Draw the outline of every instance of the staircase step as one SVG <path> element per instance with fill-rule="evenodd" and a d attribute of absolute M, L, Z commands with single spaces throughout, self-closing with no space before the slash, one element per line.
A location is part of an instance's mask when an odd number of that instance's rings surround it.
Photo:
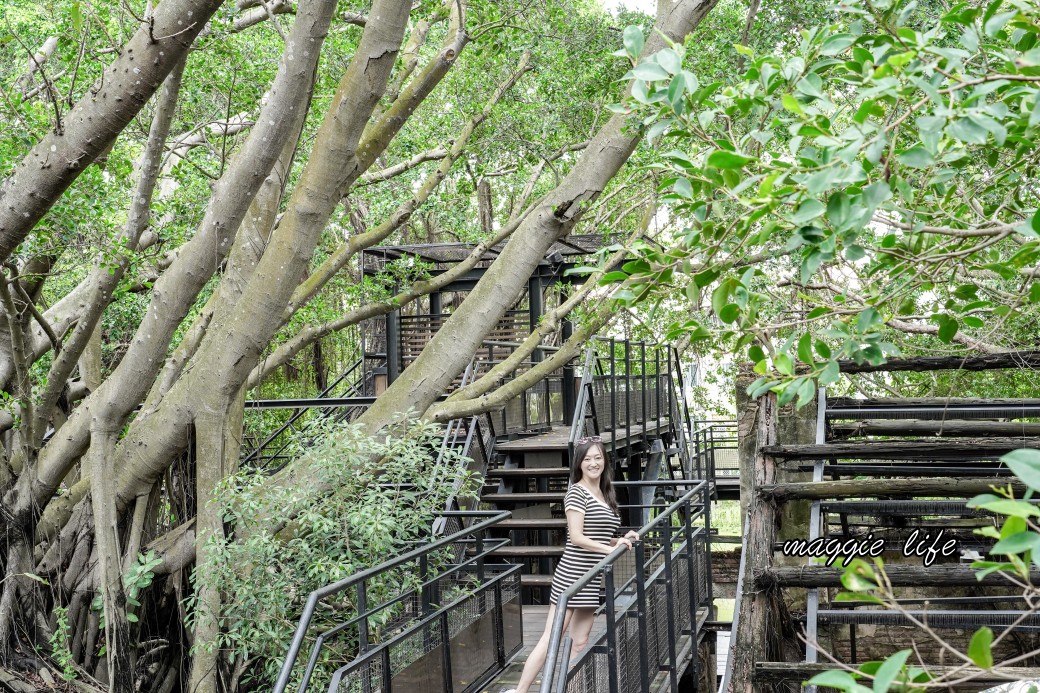
<path fill-rule="evenodd" d="M 998 571 L 981 578 L 976 577 L 977 570 L 962 564 L 935 564 L 931 566 L 891 564 L 885 566 L 887 576 L 893 586 L 932 587 L 944 587 L 1008 586 L 1007 578 Z M 841 587 L 842 568 L 836 566 L 801 565 L 769 568 L 756 576 L 756 585 L 761 588 L 772 587 Z M 1040 581 L 1040 570 L 1032 568 L 1030 582 Z"/>
<path fill-rule="evenodd" d="M 930 477 L 938 475 L 946 475 L 952 477 L 978 477 L 1011 476 L 1011 471 L 995 462 L 987 466 L 980 466 L 976 463 L 968 463 L 964 465 L 946 465 L 912 464 L 895 462 L 883 464 L 866 464 L 852 463 L 824 465 L 824 476 L 838 474 L 846 477 L 855 476 L 920 477 Z M 799 471 L 812 472 L 814 468 L 811 464 L 799 465 Z"/>
<path fill-rule="evenodd" d="M 816 674 L 835 668 L 830 662 L 816 663 L 794 662 L 756 662 L 753 676 L 756 683 L 763 685 L 788 681 L 798 684 Z M 1040 677 L 1040 668 L 1010 667 L 1001 667 L 988 671 L 966 670 L 974 672 L 970 683 L 988 686 L 993 686 L 1010 681 L 1027 681 Z M 954 673 L 962 676 L 967 672 L 962 668 L 929 664 L 927 669 L 935 676 L 944 676 Z"/>
<path fill-rule="evenodd" d="M 521 587 L 536 588 L 549 588 L 552 584 L 552 575 L 530 574 L 521 574 L 520 579 Z"/>
<path fill-rule="evenodd" d="M 937 461 L 994 459 L 1015 449 L 1027 447 L 1040 447 L 1040 438 L 1027 437 L 1011 438 L 987 438 L 931 439 L 864 441 L 821 444 L 774 445 L 761 448 L 763 454 L 790 460 L 819 459 L 923 460 Z"/>
<path fill-rule="evenodd" d="M 488 470 L 486 474 L 487 478 L 546 477 L 565 477 L 570 474 L 570 469 L 566 467 L 556 467 L 536 468 L 517 467 L 513 468 L 498 468 Z"/>
<path fill-rule="evenodd" d="M 530 558 L 557 557 L 562 555 L 564 551 L 564 546 L 505 546 L 489 551 L 488 555 L 499 557 Z M 468 549 L 467 553 L 472 553 L 474 549 Z"/>
<path fill-rule="evenodd" d="M 521 530 L 562 529 L 566 529 L 568 521 L 564 518 L 534 518 L 530 519 L 516 518 L 512 518 L 498 522 L 495 526 L 496 529 Z"/>
<path fill-rule="evenodd" d="M 564 492 L 518 492 L 516 493 L 486 493 L 482 495 L 481 501 L 487 503 L 491 503 L 500 505 L 504 504 L 527 503 L 547 503 L 562 502 L 564 496 Z"/>
<path fill-rule="evenodd" d="M 821 623 L 843 624 L 896 625 L 914 625 L 907 615 L 911 615 L 918 620 L 927 620 L 930 627 L 937 628 L 969 629 L 974 630 L 981 626 L 1006 628 L 1013 625 L 1017 628 L 1034 628 L 1040 624 L 1040 614 L 1025 615 L 1019 610 L 942 610 L 938 609 L 920 610 L 907 610 L 905 614 L 895 610 L 879 609 L 819 609 L 818 618 Z"/>

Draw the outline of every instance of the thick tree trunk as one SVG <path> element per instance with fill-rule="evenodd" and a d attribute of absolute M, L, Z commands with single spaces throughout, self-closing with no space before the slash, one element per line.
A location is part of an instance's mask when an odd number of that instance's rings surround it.
<path fill-rule="evenodd" d="M 95 158 L 109 147 L 119 134 L 140 111 L 173 68 L 186 54 L 191 44 L 223 0 L 167 0 L 156 5 L 151 20 L 140 27 L 99 81 L 66 116 L 63 123 L 35 146 L 0 187 L 0 262 L 5 261 L 68 187 Z"/>
<path fill-rule="evenodd" d="M 776 540 L 779 517 L 778 508 L 757 492 L 759 488 L 774 484 L 776 475 L 776 462 L 765 450 L 776 443 L 777 429 L 776 393 L 768 393 L 759 399 L 756 441 L 757 450 L 755 463 L 752 495 L 748 507 L 748 523 L 744 545 L 742 592 L 739 596 L 739 613 L 736 617 L 738 624 L 731 653 L 734 660 L 730 665 L 733 671 L 728 693 L 754 693 L 753 674 L 754 662 L 766 660 L 766 640 L 769 627 L 770 593 L 757 587 L 752 576 L 772 567 L 773 544 Z"/>
<path fill-rule="evenodd" d="M 122 552 L 119 540 L 119 524 L 115 501 L 115 476 L 113 464 L 113 453 L 119 426 L 103 418 L 94 418 L 91 432 L 94 443 L 84 463 L 94 481 L 92 485 L 92 503 L 105 626 L 105 638 L 108 679 L 114 691 L 129 691 L 133 689 L 133 673 L 130 629 L 126 611 L 126 598 L 122 578 Z"/>
<path fill-rule="evenodd" d="M 215 549 L 212 542 L 223 538 L 223 515 L 215 497 L 215 491 L 225 476 L 233 470 L 238 461 L 244 409 L 244 391 L 220 409 L 199 412 L 195 418 L 196 442 L 196 486 L 198 509 L 197 513 L 196 626 L 194 635 L 195 653 L 192 663 L 189 689 L 197 693 L 218 693 L 219 646 L 221 597 L 220 586 L 210 573 L 211 554 Z"/>

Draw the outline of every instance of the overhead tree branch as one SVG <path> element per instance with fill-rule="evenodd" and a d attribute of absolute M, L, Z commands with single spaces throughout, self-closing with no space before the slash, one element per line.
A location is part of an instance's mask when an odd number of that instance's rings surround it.
<path fill-rule="evenodd" d="M 68 187 L 93 160 L 106 149 L 137 114 L 181 58 L 223 0 L 165 0 L 157 5 L 151 20 L 140 27 L 100 80 L 67 115 L 64 132 L 47 134 L 22 160 L 0 186 L 0 262 L 7 259 Z"/>
<path fill-rule="evenodd" d="M 499 85 L 480 113 L 473 117 L 463 128 L 436 170 L 426 178 L 417 192 L 396 209 L 394 213 L 376 228 L 356 236 L 338 247 L 295 291 L 284 316 L 285 321 L 302 306 L 309 302 L 346 264 L 349 260 L 362 250 L 376 245 L 405 223 L 411 216 L 429 197 L 445 178 L 453 165 L 462 154 L 469 139 L 493 110 L 495 106 L 523 75 L 530 70 L 530 52 L 525 52 L 516 69 L 503 84 Z"/>

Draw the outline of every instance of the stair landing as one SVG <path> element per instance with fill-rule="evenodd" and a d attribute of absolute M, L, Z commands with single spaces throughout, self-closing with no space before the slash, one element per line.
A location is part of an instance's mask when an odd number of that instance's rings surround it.
<path fill-rule="evenodd" d="M 508 453 L 513 452 L 518 453 L 538 451 L 567 451 L 570 432 L 570 426 L 562 426 L 545 433 L 506 441 L 497 441 L 495 447 L 496 451 Z M 609 431 L 599 433 L 605 447 L 610 451 L 614 442 L 620 447 L 629 440 L 640 438 L 645 434 L 649 436 L 656 437 L 660 431 L 666 431 L 669 427 L 669 421 L 666 417 L 659 420 L 652 420 L 643 425 L 632 425 L 629 429 L 622 428 L 618 429 L 613 439 Z"/>

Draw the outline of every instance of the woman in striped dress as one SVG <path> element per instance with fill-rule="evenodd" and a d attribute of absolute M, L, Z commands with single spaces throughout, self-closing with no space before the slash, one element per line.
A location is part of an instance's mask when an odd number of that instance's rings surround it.
<path fill-rule="evenodd" d="M 600 437 L 578 439 L 570 477 L 571 483 L 564 500 L 568 531 L 566 547 L 554 573 L 545 631 L 528 657 L 518 687 L 504 693 L 526 693 L 544 665 L 555 613 L 560 595 L 589 572 L 602 558 L 621 546 L 631 549 L 633 541 L 640 536 L 631 530 L 621 539 L 614 536 L 620 524 L 617 500 L 611 481 L 612 472 Z M 572 642 L 572 658 L 585 647 L 593 625 L 596 610 L 600 605 L 601 579 L 592 581 L 567 601 L 564 625 L 564 634 L 570 626 Z"/>

